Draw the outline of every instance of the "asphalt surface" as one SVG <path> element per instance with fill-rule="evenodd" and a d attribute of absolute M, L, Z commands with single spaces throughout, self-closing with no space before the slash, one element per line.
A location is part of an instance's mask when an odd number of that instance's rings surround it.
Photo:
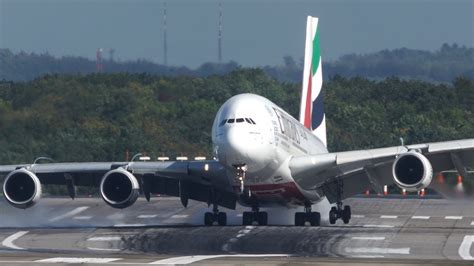
<path fill-rule="evenodd" d="M 323 215 L 323 225 L 319 227 L 293 227 L 293 211 L 281 210 L 269 212 L 269 226 L 241 226 L 241 214 L 244 208 L 227 212 L 230 226 L 203 227 L 203 215 L 208 209 L 206 204 L 192 202 L 184 209 L 177 198 L 157 197 L 148 203 L 141 199 L 132 207 L 122 210 L 113 209 L 105 204 L 101 199 L 81 198 L 74 200 L 63 198 L 43 198 L 38 205 L 26 210 L 15 209 L 0 199 L 0 265 L 8 265 L 50 263 L 71 264 L 77 263 L 90 264 L 147 264 L 151 263 L 174 264 L 198 263 L 215 264 L 319 264 L 337 265 L 349 263 L 394 265 L 401 264 L 472 264 L 474 252 L 472 245 L 474 241 L 474 206 L 473 202 L 450 201 L 442 199 L 420 199 L 354 198 L 344 201 L 352 207 L 353 218 L 347 226 L 340 221 L 332 226 L 326 223 L 329 206 L 324 204 L 315 207 Z"/>

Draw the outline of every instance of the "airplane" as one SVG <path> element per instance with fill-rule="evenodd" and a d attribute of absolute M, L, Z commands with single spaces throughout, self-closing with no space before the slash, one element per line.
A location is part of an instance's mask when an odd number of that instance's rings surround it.
<path fill-rule="evenodd" d="M 321 213 L 312 211 L 312 205 L 326 199 L 334 205 L 329 212 L 329 222 L 334 225 L 339 218 L 345 225 L 351 220 L 351 207 L 343 204 L 343 200 L 371 188 L 381 193 L 384 185 L 393 183 L 407 191 L 418 191 L 429 186 L 434 174 L 446 170 L 455 170 L 463 177 L 467 176 L 466 166 L 474 166 L 474 139 L 469 139 L 431 143 L 342 152 L 328 152 L 326 140 L 326 121 L 323 102 L 321 57 L 319 43 L 318 18 L 308 16 L 307 21 L 303 81 L 299 121 L 266 98 L 253 94 L 242 94 L 231 97 L 218 110 L 212 128 L 212 140 L 215 159 L 203 161 L 127 162 L 96 162 L 25 164 L 0 166 L 0 175 L 6 176 L 3 183 L 3 193 L 7 202 L 18 208 L 29 208 L 40 200 L 42 184 L 66 185 L 70 198 L 76 198 L 76 186 L 94 186 L 99 188 L 101 196 L 106 203 L 115 208 L 127 208 L 134 204 L 141 192 L 148 201 L 153 193 L 179 197 L 182 204 L 186 208 L 190 199 L 206 203 L 213 208 L 204 214 L 204 225 L 227 225 L 227 214 L 218 207 L 234 209 L 238 203 L 251 209 L 243 213 L 242 224 L 268 225 L 268 213 L 259 209 L 265 207 L 285 207 L 289 208 L 304 207 L 304 211 L 295 213 L 294 222 L 296 226 L 310 225 L 319 226 L 321 222 Z"/>

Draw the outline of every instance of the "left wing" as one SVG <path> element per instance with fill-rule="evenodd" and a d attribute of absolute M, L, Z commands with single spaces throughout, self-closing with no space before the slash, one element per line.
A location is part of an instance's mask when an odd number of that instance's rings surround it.
<path fill-rule="evenodd" d="M 32 206 L 39 198 L 41 194 L 41 184 L 66 185 L 70 196 L 75 197 L 76 186 L 82 186 L 99 187 L 102 196 L 107 203 L 113 207 L 120 208 L 127 207 L 134 203 L 139 193 L 143 193 L 148 201 L 151 194 L 162 194 L 180 197 L 182 203 L 186 206 L 189 199 L 210 203 L 214 203 L 227 208 L 235 209 L 237 199 L 230 180 L 227 176 L 226 170 L 219 162 L 212 160 L 208 161 L 183 161 L 161 162 L 112 162 L 90 163 L 56 163 L 25 165 L 12 165 L 0 166 L 0 175 L 6 176 L 4 181 L 3 190 L 8 202 L 17 207 L 24 208 Z"/>
<path fill-rule="evenodd" d="M 405 146 L 391 147 L 376 149 L 333 153 L 318 155 L 293 157 L 290 163 L 290 170 L 297 184 L 305 190 L 318 190 L 325 194 L 330 202 L 337 201 L 337 189 L 342 189 L 342 199 L 358 194 L 371 187 L 381 194 L 384 185 L 395 183 L 402 188 L 412 191 L 418 190 L 429 185 L 434 173 L 455 169 L 463 177 L 467 176 L 466 166 L 474 166 L 474 139 L 461 140 Z"/>

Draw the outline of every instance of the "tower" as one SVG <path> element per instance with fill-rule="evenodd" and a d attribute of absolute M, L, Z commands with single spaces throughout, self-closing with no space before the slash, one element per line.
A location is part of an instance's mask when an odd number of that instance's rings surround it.
<path fill-rule="evenodd" d="M 103 71 L 102 54 L 103 49 L 102 48 L 98 48 L 96 54 L 96 72 L 99 73 Z"/>

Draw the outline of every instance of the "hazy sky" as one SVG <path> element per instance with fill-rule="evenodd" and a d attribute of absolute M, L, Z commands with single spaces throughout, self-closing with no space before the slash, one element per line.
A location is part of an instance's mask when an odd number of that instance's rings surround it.
<path fill-rule="evenodd" d="M 306 15 L 312 15 L 320 18 L 321 45 L 323 60 L 334 59 L 345 53 L 363 53 L 403 47 L 427 50 L 438 50 L 443 43 L 457 43 L 461 45 L 474 46 L 474 0 L 316 0 L 284 1 L 256 0 L 250 1 L 222 0 L 223 16 L 223 61 L 234 60 L 245 66 L 254 66 L 281 63 L 283 55 L 290 55 L 298 59 L 303 56 Z M 163 0 L 0 0 L 0 47 L 39 53 L 46 52 L 56 56 L 75 55 L 95 58 L 96 49 L 100 47 L 107 51 L 111 48 L 115 49 L 115 57 L 123 60 L 145 58 L 159 63 L 163 63 L 163 35 L 162 28 Z M 217 60 L 218 0 L 167 0 L 168 24 L 168 64 L 173 65 L 183 65 L 195 67 L 205 62 Z"/>

